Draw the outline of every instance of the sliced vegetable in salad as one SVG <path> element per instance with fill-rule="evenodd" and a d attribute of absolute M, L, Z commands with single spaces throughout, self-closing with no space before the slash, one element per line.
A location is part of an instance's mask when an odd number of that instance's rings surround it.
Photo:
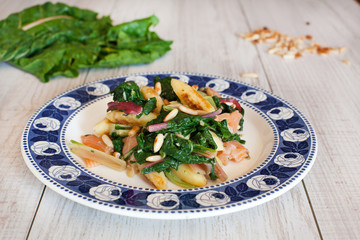
<path fill-rule="evenodd" d="M 222 182 L 227 180 L 227 175 L 223 168 L 231 161 L 238 162 L 249 157 L 249 152 L 244 146 L 245 142 L 239 133 L 243 126 L 244 110 L 234 98 L 222 98 L 220 94 L 210 88 L 199 88 L 195 85 L 191 86 L 177 79 L 154 77 L 154 87 L 140 87 L 134 82 L 124 82 L 112 90 L 113 101 L 108 104 L 107 114 L 104 120 L 95 125 L 94 130 L 95 134 L 81 136 L 82 144 L 72 140 L 69 145 L 72 152 L 81 157 L 84 161 L 85 166 L 89 168 L 102 164 L 120 171 L 126 169 L 126 173 L 130 177 L 137 173 L 145 176 L 152 185 L 159 189 L 168 189 L 168 181 L 183 188 L 190 188 L 201 187 L 216 182 Z"/>

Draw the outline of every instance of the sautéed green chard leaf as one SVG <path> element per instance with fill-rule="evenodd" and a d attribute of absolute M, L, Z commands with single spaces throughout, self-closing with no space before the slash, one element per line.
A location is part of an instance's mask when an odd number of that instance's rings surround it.
<path fill-rule="evenodd" d="M 147 115 L 153 110 L 157 107 L 156 106 L 157 101 L 155 97 L 149 99 L 148 100 L 144 106 L 143 111 L 144 114 Z"/>
<path fill-rule="evenodd" d="M 123 144 L 124 146 L 123 139 L 123 138 L 114 132 L 110 135 L 114 148 L 114 151 L 117 152 L 121 153 L 122 152 Z"/>
<path fill-rule="evenodd" d="M 177 169 L 181 163 L 175 159 L 171 157 L 167 157 L 164 161 L 157 163 L 149 167 L 145 168 L 144 167 L 141 171 L 142 174 L 145 174 L 153 172 L 166 172 L 170 171 L 170 168 Z"/>
<path fill-rule="evenodd" d="M 167 77 L 161 78 L 158 76 L 157 76 L 153 79 L 154 87 L 157 82 L 160 82 L 161 86 L 161 90 L 162 88 L 160 95 L 161 97 L 165 98 L 170 101 L 179 101 L 179 99 L 173 90 L 172 86 L 171 85 L 171 77 Z"/>
<path fill-rule="evenodd" d="M 135 82 L 131 81 L 127 82 L 125 82 L 115 87 L 110 93 L 114 94 L 113 95 L 113 101 L 120 102 L 126 102 L 131 101 L 136 104 L 142 107 L 142 112 L 136 116 L 139 118 L 143 115 L 142 114 L 148 115 L 150 112 L 156 108 L 156 103 L 157 101 L 155 97 L 145 100 L 145 99 L 138 86 Z"/>
<path fill-rule="evenodd" d="M 142 93 L 141 93 L 140 89 L 136 83 L 132 81 L 128 81 L 130 82 L 125 82 L 115 87 L 110 93 L 114 94 L 113 95 L 113 99 L 114 101 L 123 102 L 131 101 L 141 106 L 144 104 L 145 100 Z"/>

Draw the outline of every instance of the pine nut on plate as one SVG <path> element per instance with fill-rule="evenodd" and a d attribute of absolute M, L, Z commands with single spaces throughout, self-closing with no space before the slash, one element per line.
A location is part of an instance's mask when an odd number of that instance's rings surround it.
<path fill-rule="evenodd" d="M 161 148 L 163 144 L 164 140 L 164 135 L 160 133 L 160 134 L 157 135 L 154 141 L 154 151 L 155 153 L 159 151 Z"/>
<path fill-rule="evenodd" d="M 162 121 L 167 122 L 171 120 L 176 117 L 178 113 L 178 109 L 176 108 L 174 108 L 174 109 L 170 111 L 164 119 L 164 120 Z"/>
<path fill-rule="evenodd" d="M 148 157 L 147 156 L 146 161 L 150 162 L 154 162 L 158 161 L 162 159 L 161 155 L 153 155 Z"/>

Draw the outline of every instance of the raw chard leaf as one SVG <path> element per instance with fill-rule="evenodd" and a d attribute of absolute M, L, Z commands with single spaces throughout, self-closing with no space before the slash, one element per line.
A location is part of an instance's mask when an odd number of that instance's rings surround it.
<path fill-rule="evenodd" d="M 34 74 L 43 82 L 48 82 L 51 77 L 62 75 L 69 77 L 76 77 L 79 73 L 79 69 L 93 67 L 117 67 L 123 65 L 149 63 L 169 52 L 172 41 L 163 41 L 155 32 L 151 32 L 149 28 L 156 25 L 159 21 L 155 15 L 150 17 L 112 26 L 112 20 L 107 16 L 97 19 L 97 13 L 93 11 L 69 6 L 60 2 L 55 4 L 48 2 L 42 5 L 37 5 L 10 15 L 0 22 L 0 61 L 7 61 L 19 68 Z"/>
<path fill-rule="evenodd" d="M 94 63 L 100 50 L 99 46 L 87 44 L 87 45 L 77 42 L 71 43 L 57 43 L 45 49 L 40 53 L 36 55 L 29 57 L 24 57 L 10 62 L 20 68 L 31 73 L 39 78 L 44 82 L 48 82 L 52 76 L 63 75 L 67 77 L 76 77 L 79 73 L 78 69 L 82 66 L 87 65 Z"/>

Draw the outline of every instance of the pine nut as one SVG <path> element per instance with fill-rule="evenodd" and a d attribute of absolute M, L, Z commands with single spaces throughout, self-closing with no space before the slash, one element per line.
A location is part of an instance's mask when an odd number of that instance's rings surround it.
<path fill-rule="evenodd" d="M 343 59 L 342 62 L 346 64 L 351 65 L 351 62 L 347 59 Z"/>
<path fill-rule="evenodd" d="M 340 52 L 345 52 L 347 48 L 348 47 L 343 46 L 345 47 L 341 47 L 340 50 Z"/>
<path fill-rule="evenodd" d="M 220 98 L 221 98 L 221 95 L 215 90 L 209 87 L 206 87 L 206 93 L 207 95 L 213 97 L 211 96 L 216 96 Z"/>
<path fill-rule="evenodd" d="M 154 162 L 158 161 L 162 159 L 161 155 L 153 155 L 148 157 L 147 156 L 146 161 L 150 162 Z"/>
<path fill-rule="evenodd" d="M 162 90 L 161 85 L 161 83 L 160 82 L 156 82 L 154 89 L 157 93 L 159 95 L 160 95 Z"/>
<path fill-rule="evenodd" d="M 161 148 L 163 144 L 164 140 L 164 135 L 162 134 L 158 134 L 155 139 L 154 142 L 154 151 L 155 153 L 159 151 Z"/>
<path fill-rule="evenodd" d="M 266 36 L 264 41 L 267 42 L 275 42 L 277 38 L 277 37 L 275 34 L 267 37 Z"/>
<path fill-rule="evenodd" d="M 295 55 L 291 53 L 286 53 L 288 54 L 284 54 L 282 57 L 285 59 L 294 59 L 295 57 Z"/>
<path fill-rule="evenodd" d="M 120 158 L 121 154 L 118 152 L 114 152 L 113 155 L 114 157 L 119 158 Z"/>
<path fill-rule="evenodd" d="M 329 53 L 333 53 L 337 54 L 340 53 L 340 49 L 338 48 L 330 48 L 329 51 Z"/>
<path fill-rule="evenodd" d="M 184 136 L 178 133 L 175 133 L 176 136 L 182 138 L 186 138 Z"/>
<path fill-rule="evenodd" d="M 198 85 L 192 85 L 192 88 L 196 90 L 198 90 L 199 86 L 198 88 Z"/>
<path fill-rule="evenodd" d="M 278 50 L 279 52 L 279 48 L 273 47 L 274 48 L 270 48 L 268 51 L 269 54 L 273 54 L 277 52 Z"/>
<path fill-rule="evenodd" d="M 128 136 L 130 137 L 135 136 L 140 129 L 140 127 L 138 126 L 133 126 L 131 130 L 128 132 Z"/>
<path fill-rule="evenodd" d="M 313 38 L 311 35 L 307 35 L 299 37 L 292 37 L 264 27 L 264 28 L 257 29 L 252 32 L 237 35 L 245 40 L 250 41 L 254 44 L 261 43 L 265 42 L 266 43 L 272 42 L 273 44 L 268 51 L 269 54 L 275 54 L 280 56 L 285 59 L 292 59 L 302 57 L 302 53 L 308 53 L 317 54 L 323 56 L 327 56 L 332 53 L 337 54 L 344 52 L 346 49 L 346 47 L 334 48 L 328 47 L 324 47 L 317 43 L 313 43 Z"/>
<path fill-rule="evenodd" d="M 109 136 L 105 134 L 103 135 L 102 136 L 102 140 L 108 147 L 113 148 L 114 148 L 112 141 L 109 137 Z"/>
<path fill-rule="evenodd" d="M 134 165 L 130 164 L 128 164 L 126 168 L 126 173 L 128 177 L 132 177 L 136 174 L 135 173 Z"/>
<path fill-rule="evenodd" d="M 167 122 L 171 120 L 176 117 L 177 113 L 178 115 L 178 110 L 179 109 L 175 108 L 174 109 L 170 111 L 164 119 L 164 120 L 162 121 Z"/>
<path fill-rule="evenodd" d="M 178 102 L 177 102 L 171 101 L 173 102 L 168 102 L 170 103 L 166 106 L 177 108 L 182 105 L 183 104 L 181 104 Z"/>
<path fill-rule="evenodd" d="M 256 78 L 258 78 L 258 74 L 250 72 L 249 73 L 245 73 L 241 74 L 241 77 Z"/>
<path fill-rule="evenodd" d="M 179 110 L 180 110 L 185 113 L 192 115 L 198 115 L 198 111 L 194 110 L 184 106 L 185 105 L 181 105 L 180 107 L 179 105 Z"/>

